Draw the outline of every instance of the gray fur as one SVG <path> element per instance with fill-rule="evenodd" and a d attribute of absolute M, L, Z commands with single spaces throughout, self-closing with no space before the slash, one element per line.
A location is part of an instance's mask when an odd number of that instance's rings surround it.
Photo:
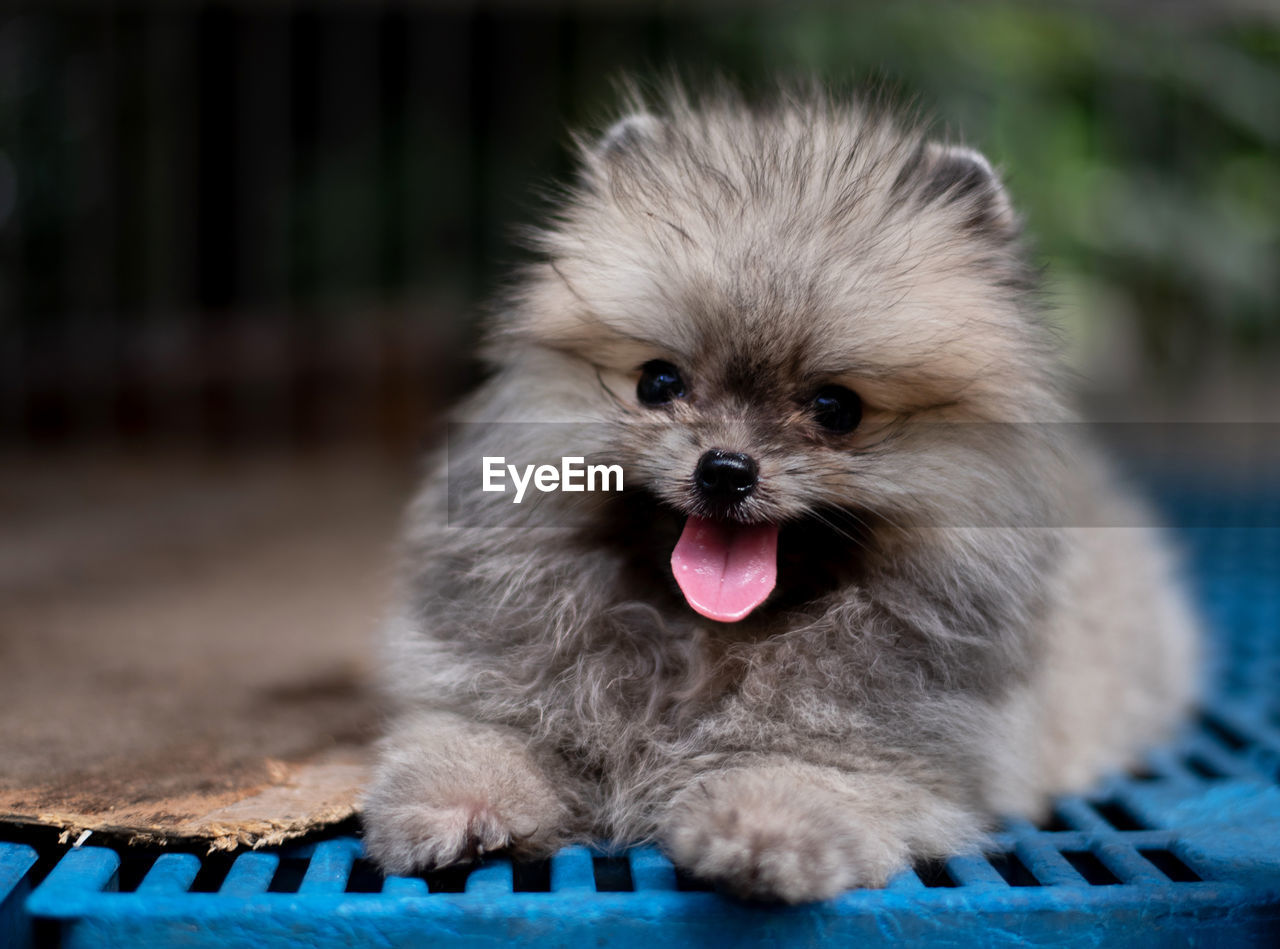
<path fill-rule="evenodd" d="M 582 150 L 583 175 L 553 223 L 534 237 L 541 258 L 525 272 L 488 338 L 494 376 L 458 414 L 472 422 L 593 422 L 571 445 L 560 426 L 528 424 L 521 437 L 545 457 L 591 453 L 626 463 L 627 496 L 545 495 L 542 527 L 449 527 L 445 457 L 436 458 L 408 519 L 399 602 L 389 623 L 385 685 L 399 712 L 365 803 L 368 852 L 390 871 L 445 865 L 503 845 L 528 854 L 591 836 L 660 843 L 682 867 L 741 895 L 798 902 L 884 881 L 908 862 L 974 847 L 996 812 L 1040 813 L 1050 793 L 1079 788 L 1166 733 L 1194 696 L 1195 630 L 1150 529 L 1071 526 L 1142 522 L 1089 447 L 1070 431 L 1053 340 L 1041 323 L 1009 200 L 989 164 L 974 153 L 933 145 L 886 114 L 807 90 L 752 109 L 729 91 L 695 102 L 680 91 Z M 711 446 L 753 454 L 762 482 L 740 517 L 783 524 L 779 590 L 742 623 L 722 624 L 702 619 L 683 602 L 666 567 L 683 515 L 699 511 L 689 472 Z M 864 423 L 837 439 L 816 430 L 803 405 L 810 391 L 836 381 L 863 395 Z M 664 409 L 641 406 L 634 395 L 640 365 L 658 357 L 681 367 L 691 396 Z M 484 496 L 490 519 L 527 517 L 504 497 Z M 492 431 L 477 425 L 456 449 L 477 450 Z"/>

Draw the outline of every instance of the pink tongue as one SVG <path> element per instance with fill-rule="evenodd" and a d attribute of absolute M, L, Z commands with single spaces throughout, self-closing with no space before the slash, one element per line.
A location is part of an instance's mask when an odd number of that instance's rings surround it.
<path fill-rule="evenodd" d="M 690 517 L 672 554 L 671 562 L 674 575 L 690 607 L 703 616 L 722 622 L 733 622 L 743 619 L 766 599 L 775 586 L 778 527 L 774 525 L 745 526 Z"/>

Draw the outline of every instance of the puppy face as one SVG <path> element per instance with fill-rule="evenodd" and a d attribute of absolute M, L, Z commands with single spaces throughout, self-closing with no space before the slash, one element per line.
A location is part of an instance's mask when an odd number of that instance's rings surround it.
<path fill-rule="evenodd" d="M 875 525 L 936 524 L 1018 510 L 1030 504 L 1037 474 L 1018 453 L 1019 423 L 1061 419 L 1051 348 L 1034 315 L 1013 212 L 988 163 L 976 152 L 933 145 L 879 117 L 849 106 L 780 106 L 753 111 L 734 100 L 696 106 L 677 101 L 665 117 L 642 114 L 622 121 L 584 155 L 583 180 L 555 226 L 537 238 L 545 260 L 533 269 L 499 343 L 555 349 L 592 366 L 599 382 L 599 412 L 616 427 L 616 450 L 627 461 L 629 482 L 686 522 L 670 557 L 673 574 L 692 609 L 721 622 L 738 621 L 761 607 L 778 584 L 778 562 L 804 557 L 802 531 L 816 526 L 853 549 L 867 544 Z M 833 560 L 825 544 L 814 555 Z"/>

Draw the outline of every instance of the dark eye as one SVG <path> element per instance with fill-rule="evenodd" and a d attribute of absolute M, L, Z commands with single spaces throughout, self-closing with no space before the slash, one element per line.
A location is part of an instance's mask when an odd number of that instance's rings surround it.
<path fill-rule="evenodd" d="M 652 360 L 641 366 L 641 375 L 637 388 L 637 396 L 641 403 L 653 406 L 665 404 L 685 396 L 686 392 L 684 383 L 676 367 L 668 362 L 660 360 Z"/>
<path fill-rule="evenodd" d="M 811 403 L 815 420 L 825 429 L 834 433 L 846 433 L 855 429 L 861 421 L 862 413 L 862 405 L 860 397 L 854 392 L 844 387 L 836 385 L 823 386 L 814 396 Z"/>

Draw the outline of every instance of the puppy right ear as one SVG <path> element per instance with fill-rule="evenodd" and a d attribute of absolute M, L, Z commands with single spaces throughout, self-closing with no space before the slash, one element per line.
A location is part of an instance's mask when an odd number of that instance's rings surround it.
<path fill-rule="evenodd" d="M 1017 236 L 1018 220 L 1010 199 L 999 177 L 986 157 L 974 149 L 962 146 L 927 143 L 925 147 L 925 170 L 922 191 L 925 201 L 943 200 L 954 205 L 963 205 L 967 211 L 966 226 L 975 230 L 984 230 L 1005 238 Z"/>

